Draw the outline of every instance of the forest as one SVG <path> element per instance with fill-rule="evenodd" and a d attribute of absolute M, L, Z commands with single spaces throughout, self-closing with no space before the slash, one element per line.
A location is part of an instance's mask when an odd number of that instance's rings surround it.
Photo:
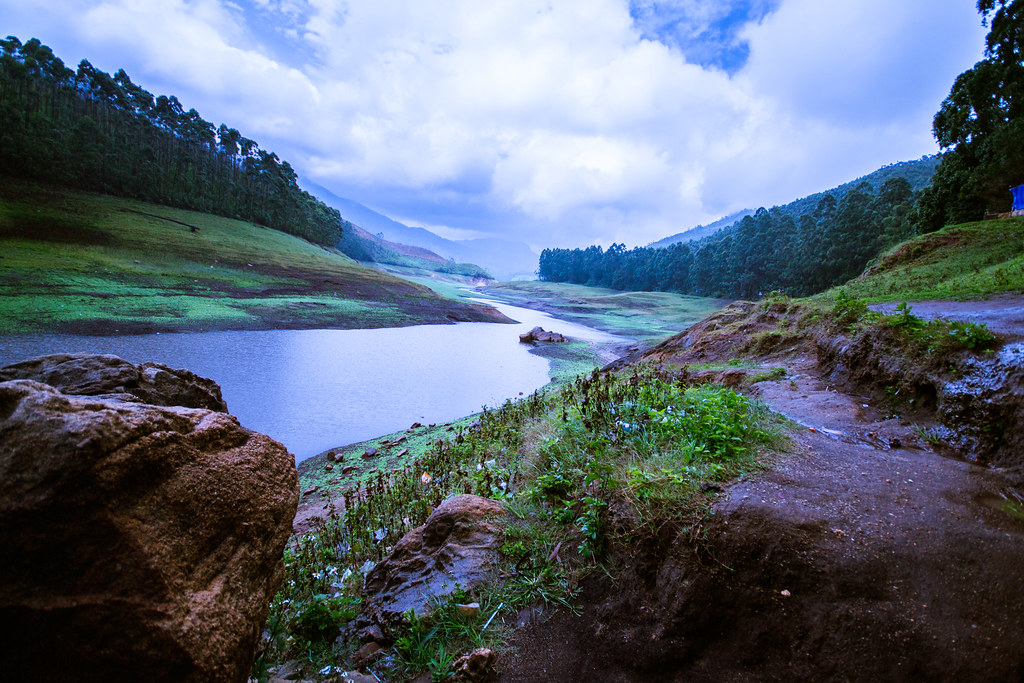
<path fill-rule="evenodd" d="M 777 289 L 792 295 L 805 295 L 823 290 L 857 275 L 880 251 L 915 234 L 912 218 L 916 197 L 907 178 L 894 176 L 885 181 L 877 193 L 865 182 L 836 199 L 833 194 L 823 193 L 813 211 L 795 217 L 781 207 L 763 208 L 733 225 L 697 242 L 678 242 L 665 247 L 637 247 L 628 251 L 623 244 L 613 244 L 607 251 L 595 245 L 582 249 L 546 249 L 540 254 L 539 275 L 544 280 L 608 287 L 619 290 L 670 291 L 718 298 L 754 298 Z"/>
<path fill-rule="evenodd" d="M 194 109 L 186 110 L 176 96 L 155 96 L 131 81 L 122 68 L 113 77 L 83 60 L 74 72 L 34 37 L 23 44 L 13 35 L 0 42 L 0 170 L 9 175 L 245 220 L 284 231 L 322 245 L 336 245 L 350 225 L 337 211 L 298 187 L 296 173 L 289 163 L 223 123 L 217 128 Z"/>

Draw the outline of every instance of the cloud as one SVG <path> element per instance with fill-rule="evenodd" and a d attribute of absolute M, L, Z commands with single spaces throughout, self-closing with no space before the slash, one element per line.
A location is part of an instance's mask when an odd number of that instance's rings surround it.
<path fill-rule="evenodd" d="M 316 183 L 386 212 L 457 231 L 502 231 L 540 247 L 619 242 L 638 245 L 743 208 L 780 203 L 848 180 L 884 164 L 935 152 L 929 120 L 957 74 L 981 57 L 983 31 L 970 3 L 934 3 L 929 0 L 660 0 L 438 0 L 426 4 L 397 0 L 116 0 L 48 0 L 46 9 L 18 0 L 0 0 L 12 32 L 38 37 L 64 58 L 87 57 L 101 69 L 125 68 L 134 80 L 157 94 L 174 94 L 214 123 L 225 122 L 277 153 Z"/>

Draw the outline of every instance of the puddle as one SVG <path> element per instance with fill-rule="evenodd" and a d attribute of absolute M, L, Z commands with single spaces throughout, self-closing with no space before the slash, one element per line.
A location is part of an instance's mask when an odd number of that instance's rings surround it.
<path fill-rule="evenodd" d="M 986 506 L 1004 513 L 1020 521 L 1024 521 L 1024 497 L 1015 491 L 1011 491 L 994 494 L 983 494 L 976 497 L 976 501 Z"/>

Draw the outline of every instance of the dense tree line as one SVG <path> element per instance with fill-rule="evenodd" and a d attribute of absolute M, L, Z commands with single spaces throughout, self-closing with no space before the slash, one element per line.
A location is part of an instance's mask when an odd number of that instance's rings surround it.
<path fill-rule="evenodd" d="M 977 7 L 989 29 L 984 59 L 958 77 L 933 120 L 933 133 L 942 148 L 947 150 L 931 186 L 921 198 L 919 223 L 922 231 L 936 230 L 944 225 L 981 219 L 987 212 L 1008 212 L 1012 199 L 1007 189 L 1024 183 L 1024 0 L 978 0 Z"/>
<path fill-rule="evenodd" d="M 839 198 L 824 193 L 813 212 L 794 217 L 778 208 L 762 209 L 733 226 L 694 243 L 680 242 L 666 248 L 638 247 L 627 251 L 623 244 L 614 244 L 606 251 L 597 245 L 581 249 L 545 249 L 540 255 L 539 274 L 543 280 L 609 287 L 620 290 L 673 291 L 703 296 L 731 298 L 753 298 L 776 289 L 792 295 L 807 295 L 855 277 L 883 248 L 906 239 L 915 232 L 911 221 L 915 196 L 908 181 L 900 176 L 887 179 L 876 194 L 866 182 Z"/>
<path fill-rule="evenodd" d="M 292 166 L 224 124 L 217 127 L 203 119 L 195 109 L 186 110 L 175 96 L 156 97 L 131 81 L 123 69 L 112 77 L 83 60 L 74 72 L 34 37 L 23 44 L 11 35 L 0 43 L 0 169 L 8 174 L 251 221 L 288 232 L 321 244 L 337 244 L 346 225 L 339 213 L 300 188 Z"/>

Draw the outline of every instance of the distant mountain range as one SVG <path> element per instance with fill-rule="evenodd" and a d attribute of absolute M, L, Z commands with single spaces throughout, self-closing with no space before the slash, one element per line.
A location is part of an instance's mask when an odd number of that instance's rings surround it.
<path fill-rule="evenodd" d="M 353 200 L 340 197 L 319 185 L 308 181 L 299 181 L 304 188 L 325 203 L 339 210 L 342 217 L 371 234 L 393 243 L 418 247 L 429 250 L 446 259 L 452 259 L 461 263 L 471 263 L 481 267 L 498 280 L 535 279 L 538 266 L 538 256 L 525 243 L 497 238 L 484 238 L 468 240 L 449 240 L 421 227 L 409 226 L 381 214 Z"/>
<path fill-rule="evenodd" d="M 941 160 L 940 155 L 929 155 L 918 160 L 894 163 L 883 167 L 869 174 L 830 189 L 800 198 L 778 208 L 784 213 L 797 218 L 801 215 L 813 212 L 822 198 L 827 194 L 832 195 L 837 201 L 849 191 L 866 182 L 877 192 L 885 181 L 894 177 L 903 177 L 910 183 L 912 190 L 916 192 L 928 186 Z M 672 244 L 685 241 L 696 241 L 722 230 L 730 228 L 746 216 L 754 214 L 754 210 L 746 209 L 725 217 L 706 226 L 698 226 L 651 243 L 647 246 L 658 248 L 665 248 Z"/>

